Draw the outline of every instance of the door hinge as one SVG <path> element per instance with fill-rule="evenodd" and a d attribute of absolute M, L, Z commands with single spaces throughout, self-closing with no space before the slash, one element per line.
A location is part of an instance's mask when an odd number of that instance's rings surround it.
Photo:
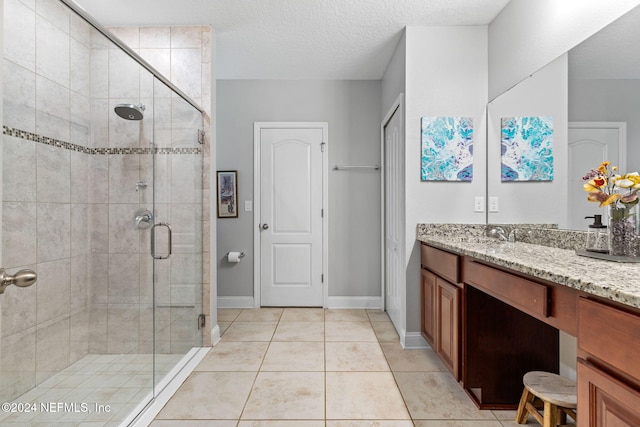
<path fill-rule="evenodd" d="M 205 314 L 200 314 L 198 317 L 198 329 L 204 328 L 206 324 L 206 318 Z"/>
<path fill-rule="evenodd" d="M 321 142 L 320 144 L 321 150 L 321 152 L 324 152 L 324 149 L 326 144 L 325 142 Z"/>
<path fill-rule="evenodd" d="M 324 218 L 324 209 L 321 209 L 321 218 Z"/>
<path fill-rule="evenodd" d="M 321 283 L 324 283 L 324 274 L 321 274 Z"/>
<path fill-rule="evenodd" d="M 199 130 L 197 131 L 198 135 L 198 143 L 202 145 L 203 144 L 205 143 L 205 131 L 203 130 Z"/>

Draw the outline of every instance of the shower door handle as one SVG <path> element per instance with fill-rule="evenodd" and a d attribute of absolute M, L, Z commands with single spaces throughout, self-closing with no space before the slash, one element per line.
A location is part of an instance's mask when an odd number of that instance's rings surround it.
<path fill-rule="evenodd" d="M 172 253 L 172 231 L 171 226 L 167 223 L 159 222 L 161 223 L 155 223 L 151 228 L 151 254 L 154 259 L 166 259 L 170 257 Z M 166 256 L 161 255 L 157 255 L 155 249 L 155 230 L 157 226 L 162 226 L 167 228 L 168 232 L 168 252 Z"/>

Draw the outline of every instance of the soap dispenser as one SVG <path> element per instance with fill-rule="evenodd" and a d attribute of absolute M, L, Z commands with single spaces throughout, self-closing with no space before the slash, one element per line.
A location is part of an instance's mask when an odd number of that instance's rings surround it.
<path fill-rule="evenodd" d="M 585 219 L 594 219 L 593 225 L 589 223 L 586 241 L 586 251 L 601 253 L 609 253 L 608 246 L 608 231 L 607 226 L 602 224 L 602 215 L 586 216 Z"/>

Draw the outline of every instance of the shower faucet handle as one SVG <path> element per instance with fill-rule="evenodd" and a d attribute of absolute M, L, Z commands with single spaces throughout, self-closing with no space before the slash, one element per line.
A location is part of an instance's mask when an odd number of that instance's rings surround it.
<path fill-rule="evenodd" d="M 149 229 L 153 224 L 153 213 L 148 209 L 141 209 L 135 212 L 135 224 L 137 229 Z"/>
<path fill-rule="evenodd" d="M 4 268 L 0 268 L 0 294 L 4 293 L 4 290 L 9 286 L 13 284 L 19 287 L 27 287 L 33 285 L 37 280 L 37 274 L 33 270 L 25 269 L 19 271 L 13 275 L 7 274 Z"/>

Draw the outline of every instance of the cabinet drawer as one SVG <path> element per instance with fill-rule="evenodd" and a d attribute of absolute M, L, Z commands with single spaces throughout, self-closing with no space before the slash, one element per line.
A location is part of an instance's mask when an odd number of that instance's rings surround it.
<path fill-rule="evenodd" d="M 469 284 L 527 313 L 537 316 L 549 317 L 550 313 L 550 295 L 548 286 L 505 272 L 465 258 L 464 265 L 464 282 Z"/>
<path fill-rule="evenodd" d="M 640 316 L 588 299 L 583 298 L 579 299 L 578 335 L 578 346 L 583 350 L 628 374 L 636 379 L 640 380 L 640 364 L 638 360 L 640 349 Z"/>
<path fill-rule="evenodd" d="M 429 269 L 453 283 L 460 283 L 459 270 L 460 256 L 423 244 L 421 245 L 421 264 Z"/>

